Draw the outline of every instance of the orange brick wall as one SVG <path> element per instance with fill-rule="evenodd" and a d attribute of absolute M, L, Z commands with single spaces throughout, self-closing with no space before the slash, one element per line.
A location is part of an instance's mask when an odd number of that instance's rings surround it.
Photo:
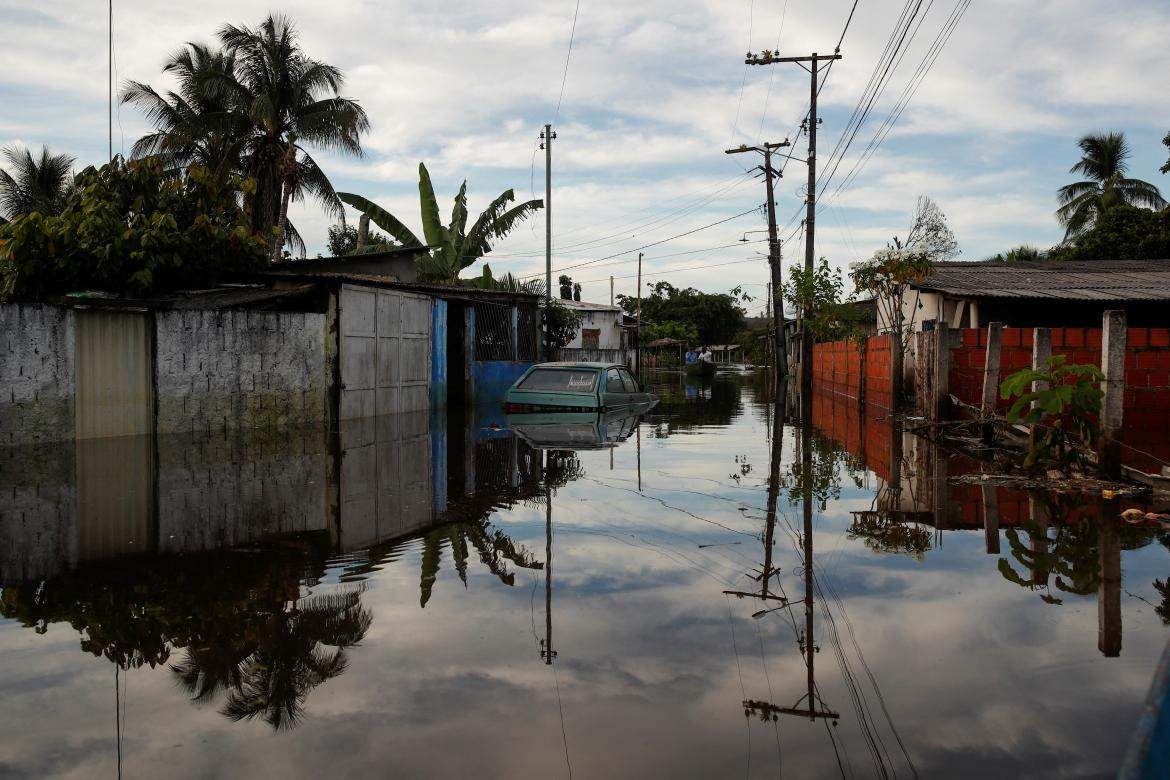
<path fill-rule="evenodd" d="M 891 380 L 890 335 L 871 336 L 865 348 L 864 377 L 862 376 L 863 364 L 861 353 L 855 345 L 843 341 L 817 343 L 813 349 L 813 367 L 814 383 L 817 390 L 859 399 L 863 390 L 867 401 L 887 409 L 891 408 L 890 386 Z"/>
<path fill-rule="evenodd" d="M 1164 461 L 1170 461 L 1170 369 L 1170 328 L 1129 328 L 1127 334 L 1124 406 L 1124 441 L 1134 449 L 1123 453 L 1123 459 L 1132 466 L 1157 473 Z M 977 405 L 981 401 L 987 329 L 962 329 L 962 345 L 951 351 L 950 393 L 967 403 Z M 1053 328 L 1052 332 L 1053 354 L 1066 355 L 1070 363 L 1100 365 L 1102 332 L 1100 328 Z M 1000 365 L 1001 378 L 1031 365 L 1033 329 L 1004 328 Z M 1008 401 L 997 398 L 1000 409 L 1006 409 Z"/>

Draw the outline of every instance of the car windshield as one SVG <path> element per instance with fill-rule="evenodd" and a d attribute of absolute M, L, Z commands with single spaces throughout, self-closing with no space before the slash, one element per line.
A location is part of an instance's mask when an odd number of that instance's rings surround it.
<path fill-rule="evenodd" d="M 592 370 L 546 369 L 536 369 L 523 379 L 517 388 L 523 390 L 590 394 L 595 392 L 597 377 L 597 372 Z"/>

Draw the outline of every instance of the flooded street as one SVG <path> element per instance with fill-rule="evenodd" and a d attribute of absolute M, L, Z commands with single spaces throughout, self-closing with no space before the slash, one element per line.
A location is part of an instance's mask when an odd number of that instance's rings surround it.
<path fill-rule="evenodd" d="M 663 401 L 645 417 L 554 427 L 485 409 L 465 420 L 418 417 L 361 421 L 332 436 L 323 431 L 223 440 L 201 435 L 119 439 L 0 452 L 0 657 L 0 776 L 41 778 L 266 776 L 521 777 L 1107 777 L 1115 774 L 1170 630 L 1170 532 L 1121 523 L 1113 505 L 1080 498 L 1050 505 L 1034 496 L 947 482 L 974 468 L 894 426 L 882 411 L 827 397 L 815 399 L 809 431 L 775 417 L 757 374 L 725 373 L 707 383 L 664 373 L 650 379 Z"/>

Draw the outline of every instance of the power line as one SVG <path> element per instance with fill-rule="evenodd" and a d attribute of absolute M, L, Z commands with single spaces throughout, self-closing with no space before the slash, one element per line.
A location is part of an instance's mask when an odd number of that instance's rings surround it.
<path fill-rule="evenodd" d="M 564 93 L 571 53 L 574 41 L 580 3 L 580 0 L 576 1 L 571 28 L 571 32 L 563 71 L 562 81 L 552 125 L 556 126 Z"/>
<path fill-rule="evenodd" d="M 724 263 L 686 267 L 684 268 L 669 268 L 661 269 L 659 273 L 652 275 L 643 274 L 643 278 L 660 278 L 669 273 L 679 273 L 687 271 L 702 270 L 710 268 L 722 267 L 751 262 L 756 263 L 760 262 L 758 258 L 748 258 L 748 259 L 733 261 Z M 593 283 L 608 280 L 609 276 L 597 279 L 585 280 L 580 284 Z M 615 280 L 636 278 L 637 274 L 629 274 L 631 275 L 617 276 L 613 277 Z"/>
<path fill-rule="evenodd" d="M 698 200 L 678 209 L 669 211 L 654 219 L 644 223 L 628 226 L 612 234 L 576 243 L 558 246 L 558 250 L 563 252 L 571 249 L 597 248 L 601 246 L 611 246 L 637 237 L 638 231 L 651 232 L 698 210 L 711 202 L 721 195 L 741 185 L 750 178 L 750 174 L 746 173 L 720 186 L 713 194 L 705 195 Z M 515 257 L 536 257 L 543 256 L 543 252 L 518 252 L 509 255 Z"/>
<path fill-rule="evenodd" d="M 762 206 L 756 206 L 751 209 L 688 231 L 637 247 L 593 260 L 562 267 L 557 269 L 558 273 L 575 268 L 591 265 L 617 257 L 635 252 L 693 234 L 750 214 L 759 210 Z M 524 277 L 538 276 L 542 274 L 525 274 Z"/>

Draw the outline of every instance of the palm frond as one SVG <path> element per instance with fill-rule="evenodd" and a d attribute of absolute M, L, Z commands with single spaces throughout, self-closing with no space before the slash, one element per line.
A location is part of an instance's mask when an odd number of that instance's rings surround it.
<path fill-rule="evenodd" d="M 416 237 L 414 233 L 391 214 L 367 199 L 352 193 L 340 192 L 336 194 L 340 200 L 368 216 L 373 222 L 406 247 L 425 247 L 425 243 Z"/>

